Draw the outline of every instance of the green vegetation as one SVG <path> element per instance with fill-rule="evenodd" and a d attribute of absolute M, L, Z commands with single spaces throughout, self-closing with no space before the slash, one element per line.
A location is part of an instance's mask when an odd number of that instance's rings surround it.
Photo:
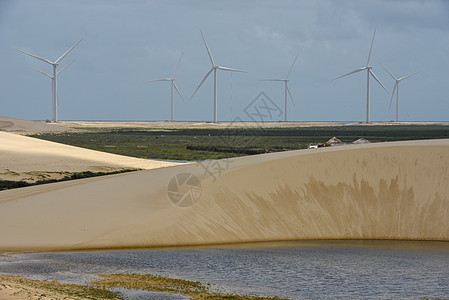
<path fill-rule="evenodd" d="M 3 180 L 0 179 L 0 191 L 10 189 L 30 186 L 44 184 L 71 180 L 78 179 L 94 177 L 108 175 L 122 173 L 126 172 L 137 171 L 137 169 L 126 169 L 124 170 L 108 172 L 93 172 L 89 171 L 69 173 L 69 174 L 60 179 L 45 179 L 34 182 L 19 181 Z"/>
<path fill-rule="evenodd" d="M 95 128 L 83 133 L 39 134 L 33 137 L 100 151 L 142 158 L 178 160 L 194 161 L 198 160 L 226 158 L 251 154 L 307 148 L 310 143 L 323 143 L 334 136 L 345 142 L 351 142 L 362 137 L 372 142 L 449 138 L 449 125 L 352 125 L 350 126 L 308 127 L 284 128 L 242 128 L 208 129 L 145 129 L 139 128 L 113 129 Z"/>
<path fill-rule="evenodd" d="M 149 291 L 180 294 L 189 296 L 193 299 L 198 299 L 217 300 L 222 299 L 245 300 L 266 300 L 281 299 L 277 297 L 276 298 L 235 295 L 211 291 L 210 285 L 181 279 L 175 279 L 147 274 L 99 274 L 103 279 L 92 282 L 88 285 L 68 284 L 64 284 L 57 281 L 35 280 L 19 276 L 0 274 L 0 290 L 8 285 L 14 286 L 29 296 L 26 298 L 39 299 L 91 299 L 104 300 L 109 299 L 118 300 L 123 299 L 119 292 L 114 292 L 108 289 L 115 288 L 138 289 Z"/>
<path fill-rule="evenodd" d="M 36 289 L 35 294 L 30 296 L 30 299 L 40 299 L 47 296 L 52 299 L 66 299 L 57 297 L 59 296 L 67 296 L 71 299 L 96 299 L 100 300 L 107 299 L 122 299 L 115 293 L 104 288 L 92 286 L 69 284 L 63 284 L 56 281 L 52 281 L 42 280 L 44 281 L 28 279 L 23 277 L 10 275 L 0 275 L 0 282 L 3 284 L 12 283 L 15 285 L 19 285 L 24 291 L 29 290 L 29 288 Z M 47 294 L 43 293 L 40 291 L 48 291 Z"/>
<path fill-rule="evenodd" d="M 189 296 L 193 299 L 207 299 L 211 300 L 220 299 L 251 300 L 280 299 L 278 298 L 272 298 L 234 295 L 230 294 L 218 293 L 211 291 L 208 286 L 201 283 L 180 279 L 175 279 L 147 274 L 100 274 L 104 279 L 92 283 L 96 286 L 102 288 L 116 288 L 139 289 L 150 291 L 181 294 Z"/>

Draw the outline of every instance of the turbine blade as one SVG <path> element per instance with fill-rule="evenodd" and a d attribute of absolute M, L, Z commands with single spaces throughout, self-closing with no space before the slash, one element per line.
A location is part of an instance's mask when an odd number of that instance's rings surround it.
<path fill-rule="evenodd" d="M 214 69 L 213 67 L 204 77 L 203 79 L 195 91 L 190 98 L 191 100 L 193 97 L 204 82 L 210 74 Z"/>
<path fill-rule="evenodd" d="M 72 64 L 73 64 L 74 61 L 73 61 L 67 65 L 59 71 L 55 74 L 58 75 L 61 73 Z"/>
<path fill-rule="evenodd" d="M 240 72 L 247 73 L 246 71 L 235 69 L 224 67 L 218 66 L 218 69 L 226 71 Z"/>
<path fill-rule="evenodd" d="M 203 40 L 207 50 L 209 56 L 211 61 L 212 66 L 216 66 L 215 65 L 210 49 L 209 51 L 209 48 L 203 34 L 201 30 L 200 30 L 202 37 Z"/>
<path fill-rule="evenodd" d="M 63 54 L 55 61 L 56 64 L 60 62 L 70 51 L 82 41 L 82 39 L 81 39 L 76 43 L 69 49 Z"/>
<path fill-rule="evenodd" d="M 392 93 L 390 101 L 389 109 L 390 111 L 391 107 L 395 91 L 397 87 L 398 83 L 399 82 L 396 82 L 393 90 Z"/>
<path fill-rule="evenodd" d="M 183 52 L 179 60 L 174 72 L 173 73 L 172 78 L 175 78 L 175 76 L 179 67 L 181 60 L 184 54 L 184 52 Z"/>
<path fill-rule="evenodd" d="M 401 81 L 417 74 L 421 72 L 418 72 L 420 71 L 416 72 L 412 74 L 405 76 L 397 80 L 400 81 Z"/>
<path fill-rule="evenodd" d="M 262 79 L 259 81 L 286 81 L 283 79 Z"/>
<path fill-rule="evenodd" d="M 299 53 L 298 53 L 288 73 L 286 77 L 286 79 L 288 79 L 290 75 L 297 60 L 299 56 Z"/>
<path fill-rule="evenodd" d="M 54 77 L 48 74 L 33 67 L 29 66 L 28 66 L 29 68 L 34 70 L 50 78 L 52 78 Z"/>
<path fill-rule="evenodd" d="M 19 49 L 16 50 L 25 54 L 40 60 L 44 62 L 49 64 L 53 64 L 52 62 L 46 59 L 30 53 L 24 51 Z"/>
<path fill-rule="evenodd" d="M 181 98 L 184 103 L 186 103 L 186 102 L 183 97 L 177 86 L 175 82 L 173 80 L 173 85 L 175 88 L 177 92 Z"/>
<path fill-rule="evenodd" d="M 379 62 L 379 63 L 385 70 L 393 79 L 397 81 L 398 80 L 386 67 Z"/>
<path fill-rule="evenodd" d="M 384 89 L 388 94 L 390 94 L 386 88 L 385 87 L 376 76 L 370 69 L 369 71 L 370 73 L 373 77 Z"/>
<path fill-rule="evenodd" d="M 368 58 L 366 66 L 368 66 L 371 58 L 373 44 L 376 32 L 376 29 L 375 29 L 372 40 L 371 44 Z"/>
<path fill-rule="evenodd" d="M 295 106 L 295 103 L 293 99 L 292 95 L 288 86 L 288 84 L 286 84 L 286 87 L 291 100 L 294 106 Z"/>
<path fill-rule="evenodd" d="M 332 80 L 334 80 L 350 75 L 364 70 L 368 68 L 366 67 L 362 67 L 364 68 L 357 69 L 348 73 L 345 74 L 341 76 L 337 77 Z"/>
<path fill-rule="evenodd" d="M 162 78 L 164 79 L 150 80 L 146 81 L 149 82 L 154 82 L 167 81 L 171 81 L 171 79 L 169 78 Z"/>

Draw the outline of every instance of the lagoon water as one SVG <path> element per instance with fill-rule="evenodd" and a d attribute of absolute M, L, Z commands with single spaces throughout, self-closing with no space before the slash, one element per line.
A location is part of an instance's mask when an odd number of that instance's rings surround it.
<path fill-rule="evenodd" d="M 248 295 L 269 296 L 297 299 L 333 299 L 337 298 L 390 299 L 418 299 L 425 296 L 432 297 L 449 298 L 449 243 L 439 242 L 358 241 L 322 241 L 320 242 L 299 242 L 252 244 L 228 247 L 187 248 L 183 249 L 47 253 L 23 254 L 0 258 L 0 273 L 22 275 L 36 279 L 58 280 L 69 283 L 85 283 L 94 279 L 96 273 L 147 273 L 210 283 L 215 290 Z M 139 291 L 132 291 L 125 294 L 128 299 L 184 299 L 179 295 L 169 295 L 157 293 L 143 293 Z"/>

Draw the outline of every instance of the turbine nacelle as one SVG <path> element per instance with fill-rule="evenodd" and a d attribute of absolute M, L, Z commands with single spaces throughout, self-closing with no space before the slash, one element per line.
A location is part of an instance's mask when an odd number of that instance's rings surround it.
<path fill-rule="evenodd" d="M 299 57 L 299 53 L 295 58 L 295 59 L 285 79 L 278 78 L 274 79 L 263 79 L 260 81 L 271 81 L 284 82 L 285 88 L 285 101 L 284 106 L 285 104 L 285 110 L 284 114 L 285 118 L 285 122 L 287 122 L 287 97 L 288 99 L 287 93 L 290 97 L 290 99 L 293 105 L 295 106 L 295 103 L 293 99 L 292 95 L 288 86 L 289 79 L 288 79 L 298 58 Z"/>
<path fill-rule="evenodd" d="M 370 86 L 369 81 L 370 77 L 373 77 L 384 90 L 389 94 L 388 90 L 385 87 L 377 77 L 372 70 L 372 66 L 369 65 L 371 60 L 373 44 L 376 32 L 376 30 L 375 29 L 372 39 L 370 48 L 367 62 L 365 66 L 361 68 L 357 69 L 345 74 L 338 77 L 334 78 L 334 80 L 345 77 L 352 74 L 360 72 L 366 70 L 367 72 L 367 94 L 366 115 L 366 122 L 369 123 L 370 121 L 370 95 L 369 88 Z"/>
<path fill-rule="evenodd" d="M 171 122 L 174 122 L 174 89 L 178 93 L 184 103 L 186 103 L 182 95 L 175 82 L 175 76 L 179 67 L 181 60 L 184 54 L 183 52 L 179 60 L 173 73 L 171 78 L 165 78 L 154 80 L 150 80 L 147 82 L 153 82 L 170 81 L 171 89 Z"/>
<path fill-rule="evenodd" d="M 394 76 L 392 72 L 391 72 L 383 65 L 379 62 L 379 63 L 391 77 L 395 80 L 395 84 L 392 92 L 390 102 L 389 109 L 390 111 L 395 91 L 396 93 L 396 122 L 399 122 L 399 83 L 403 80 L 415 75 L 419 73 L 420 72 L 416 72 L 405 76 L 400 78 L 399 79 Z"/>
<path fill-rule="evenodd" d="M 211 73 L 214 72 L 214 123 L 218 122 L 217 121 L 217 75 L 216 77 L 217 70 L 229 71 L 234 72 L 238 72 L 247 73 L 246 71 L 220 66 L 215 64 L 213 57 L 202 31 L 200 30 L 202 38 L 208 54 L 211 64 L 211 68 L 206 74 L 190 98 L 191 100 L 193 97 Z"/>
<path fill-rule="evenodd" d="M 16 50 L 27 55 L 42 61 L 53 66 L 53 76 L 39 70 L 31 67 L 31 68 L 44 75 L 52 79 L 52 121 L 57 123 L 57 107 L 58 103 L 57 86 L 57 75 L 58 75 L 71 64 L 71 63 L 63 68 L 63 69 L 57 72 L 56 70 L 59 63 L 63 59 L 83 40 L 81 39 L 76 43 L 58 58 L 57 60 L 53 62 L 49 60 L 28 52 L 18 49 Z"/>

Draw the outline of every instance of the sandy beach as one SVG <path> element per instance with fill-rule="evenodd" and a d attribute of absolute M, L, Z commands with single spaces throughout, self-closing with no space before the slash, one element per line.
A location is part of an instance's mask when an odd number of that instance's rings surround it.
<path fill-rule="evenodd" d="M 15 276 L 0 275 L 0 300 L 49 300 L 56 299 L 79 300 L 86 300 L 89 298 L 79 297 L 71 297 L 66 293 L 59 293 L 55 291 L 51 291 L 38 286 L 34 281 L 28 280 Z"/>

